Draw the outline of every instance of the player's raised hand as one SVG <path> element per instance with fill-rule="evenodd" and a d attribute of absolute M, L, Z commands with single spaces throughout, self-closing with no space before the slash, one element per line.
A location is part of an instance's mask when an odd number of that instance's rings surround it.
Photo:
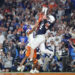
<path fill-rule="evenodd" d="M 47 19 L 46 15 L 43 15 L 42 19 Z"/>

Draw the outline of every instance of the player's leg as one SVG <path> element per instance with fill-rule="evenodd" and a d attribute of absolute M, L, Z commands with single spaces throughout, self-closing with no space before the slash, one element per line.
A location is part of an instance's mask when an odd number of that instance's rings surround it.
<path fill-rule="evenodd" d="M 33 61 L 34 51 L 31 47 L 30 57 L 29 55 L 30 61 Z"/>
<path fill-rule="evenodd" d="M 34 49 L 31 49 L 31 52 L 29 57 L 31 62 L 33 60 L 34 61 L 37 56 L 36 51 L 36 49 L 32 50 Z"/>
<path fill-rule="evenodd" d="M 30 52 L 30 47 L 28 45 L 26 48 L 26 55 L 21 62 L 20 65 L 21 67 L 23 65 L 27 58 L 29 58 Z"/>
<path fill-rule="evenodd" d="M 20 67 L 19 65 L 17 69 L 19 72 L 22 68 L 24 63 L 27 59 L 28 57 L 30 60 L 30 57 L 29 57 L 31 53 L 31 48 L 32 47 L 28 46 L 26 48 L 26 55 L 23 59 L 20 64 Z"/>
<path fill-rule="evenodd" d="M 37 68 L 38 64 L 38 62 L 37 62 L 35 63 L 34 63 L 31 70 L 30 69 L 30 73 L 36 73 L 37 70 L 34 70 Z"/>
<path fill-rule="evenodd" d="M 42 9 L 42 13 L 43 11 L 45 16 L 47 13 L 48 8 L 47 7 L 43 7 Z"/>
<path fill-rule="evenodd" d="M 33 60 L 34 50 L 39 46 L 40 42 L 39 38 L 37 37 L 36 37 L 33 42 L 33 44 L 32 42 L 30 46 L 31 48 L 30 47 L 31 51 L 29 58 L 30 56 L 30 61 L 32 61 Z"/>
<path fill-rule="evenodd" d="M 27 46 L 26 49 L 27 50 L 26 53 L 26 58 L 27 56 L 30 60 L 31 62 L 33 60 L 34 50 L 29 46 Z"/>
<path fill-rule="evenodd" d="M 31 45 L 31 52 L 30 56 L 31 60 L 33 59 L 34 51 L 38 46 L 39 48 L 39 46 L 45 39 L 44 35 L 39 35 L 34 39 L 33 43 L 31 43 L 30 47 Z"/>
<path fill-rule="evenodd" d="M 43 8 L 45 7 L 42 7 L 42 11 L 43 13 L 45 9 Z"/>
<path fill-rule="evenodd" d="M 46 6 L 45 8 L 45 16 L 47 13 L 48 8 Z"/>
<path fill-rule="evenodd" d="M 38 72 L 36 73 L 40 72 L 36 69 L 38 65 L 38 60 L 36 59 L 37 57 L 36 50 L 34 50 L 33 61 L 33 65 L 31 70 L 30 71 L 31 73 L 35 73 Z"/>
<path fill-rule="evenodd" d="M 40 45 L 40 47 L 39 47 L 42 53 L 50 54 L 53 55 L 53 52 L 45 48 L 45 43 L 43 41 Z"/>

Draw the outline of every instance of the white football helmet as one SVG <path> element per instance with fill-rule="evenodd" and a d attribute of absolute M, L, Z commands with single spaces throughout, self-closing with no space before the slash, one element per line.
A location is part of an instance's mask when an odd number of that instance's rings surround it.
<path fill-rule="evenodd" d="M 48 15 L 48 22 L 49 20 L 51 24 L 52 23 L 55 21 L 55 17 L 52 15 Z"/>

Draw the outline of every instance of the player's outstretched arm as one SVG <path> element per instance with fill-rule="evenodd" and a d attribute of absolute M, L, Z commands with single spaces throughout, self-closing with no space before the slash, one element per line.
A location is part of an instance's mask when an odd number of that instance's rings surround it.
<path fill-rule="evenodd" d="M 22 66 L 26 60 L 27 58 L 28 57 L 24 57 L 20 64 L 20 66 Z"/>
<path fill-rule="evenodd" d="M 39 22 L 36 22 L 35 26 L 32 28 L 33 29 L 28 32 L 27 31 L 27 35 L 31 34 L 38 26 Z"/>

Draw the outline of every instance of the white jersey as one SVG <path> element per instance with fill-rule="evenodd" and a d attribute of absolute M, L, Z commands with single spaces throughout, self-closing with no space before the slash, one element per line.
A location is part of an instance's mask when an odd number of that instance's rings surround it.
<path fill-rule="evenodd" d="M 32 44 L 33 40 L 34 40 L 33 35 L 33 31 L 30 35 L 29 33 L 28 40 L 29 41 L 28 45 Z"/>
<path fill-rule="evenodd" d="M 28 42 L 27 46 L 31 46 L 31 44 L 32 44 L 34 40 L 33 36 L 34 34 L 34 30 L 32 33 L 28 35 L 28 39 L 29 43 Z M 31 30 L 29 29 L 25 32 L 29 32 Z"/>

